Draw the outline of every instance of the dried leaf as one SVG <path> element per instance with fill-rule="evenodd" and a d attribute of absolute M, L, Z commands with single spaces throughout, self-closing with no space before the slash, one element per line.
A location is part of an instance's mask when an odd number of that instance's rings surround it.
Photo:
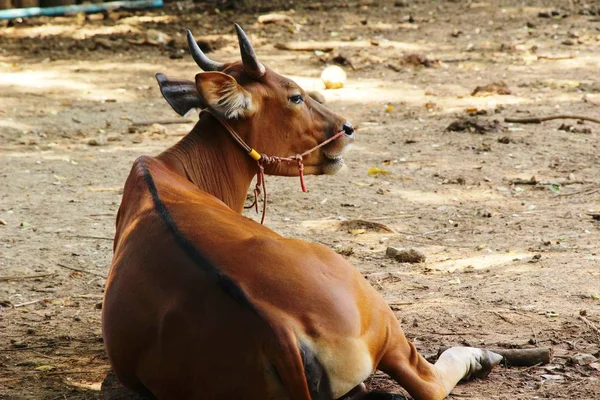
<path fill-rule="evenodd" d="M 376 167 L 372 167 L 368 169 L 368 175 L 372 176 L 377 175 L 389 175 L 390 173 L 390 172 L 384 169 Z"/>
<path fill-rule="evenodd" d="M 37 367 L 36 366 L 35 370 L 40 371 L 48 371 L 54 369 L 55 369 L 55 367 L 51 365 L 41 365 Z"/>

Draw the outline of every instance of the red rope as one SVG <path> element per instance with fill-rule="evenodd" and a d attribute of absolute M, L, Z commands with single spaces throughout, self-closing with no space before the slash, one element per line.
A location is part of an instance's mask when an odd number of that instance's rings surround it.
<path fill-rule="evenodd" d="M 304 179 L 304 169 L 303 158 L 309 154 L 335 140 L 343 135 L 345 131 L 341 130 L 333 136 L 301 154 L 291 157 L 285 157 L 269 156 L 262 153 L 260 159 L 256 161 L 258 166 L 257 179 L 253 193 L 254 197 L 254 201 L 250 205 L 243 208 L 254 208 L 258 214 L 258 199 L 262 190 L 263 196 L 263 206 L 261 220 L 262 225 L 266 216 L 267 194 L 264 173 L 264 164 L 269 164 L 288 163 L 296 161 L 298 167 L 300 183 L 302 192 L 308 192 Z M 244 141 L 227 122 L 216 115 L 211 110 L 205 109 L 200 112 L 205 112 L 211 115 L 224 126 L 238 144 L 248 153 L 254 150 L 249 146 Z"/>

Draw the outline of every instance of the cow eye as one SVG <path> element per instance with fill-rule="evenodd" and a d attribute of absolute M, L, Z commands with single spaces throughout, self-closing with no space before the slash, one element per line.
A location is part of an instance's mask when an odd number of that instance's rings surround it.
<path fill-rule="evenodd" d="M 290 97 L 289 98 L 289 99 L 292 103 L 297 104 L 303 103 L 304 99 L 302 95 L 294 95 Z"/>

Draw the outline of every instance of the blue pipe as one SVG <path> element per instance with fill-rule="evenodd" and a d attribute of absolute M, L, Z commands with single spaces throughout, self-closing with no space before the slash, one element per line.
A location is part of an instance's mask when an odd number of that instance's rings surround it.
<path fill-rule="evenodd" d="M 104 3 L 73 5 L 40 8 L 40 7 L 0 10 L 0 20 L 41 16 L 52 16 L 69 14 L 88 13 L 100 13 L 104 11 L 119 9 L 132 9 L 157 8 L 163 6 L 163 0 L 132 0 L 130 1 L 115 1 Z"/>

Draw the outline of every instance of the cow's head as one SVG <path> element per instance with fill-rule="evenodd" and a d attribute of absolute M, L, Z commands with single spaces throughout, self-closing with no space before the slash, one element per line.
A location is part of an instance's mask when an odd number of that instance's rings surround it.
<path fill-rule="evenodd" d="M 188 30 L 188 40 L 191 53 L 198 66 L 204 71 L 196 75 L 195 82 L 171 80 L 161 74 L 156 75 L 163 96 L 176 112 L 183 115 L 195 108 L 208 108 L 214 113 L 226 120 L 249 146 L 264 154 L 285 157 L 303 153 L 338 133 L 344 130 L 344 135 L 314 152 L 304 158 L 305 174 L 334 174 L 345 164 L 341 156 L 345 148 L 354 140 L 354 129 L 349 122 L 310 97 L 304 90 L 293 81 L 274 72 L 258 61 L 252 46 L 242 29 L 235 24 L 239 41 L 242 61 L 224 64 L 210 60 L 201 50 Z M 267 173 L 281 175 L 298 175 L 296 167 L 283 163 L 267 166 Z"/>

